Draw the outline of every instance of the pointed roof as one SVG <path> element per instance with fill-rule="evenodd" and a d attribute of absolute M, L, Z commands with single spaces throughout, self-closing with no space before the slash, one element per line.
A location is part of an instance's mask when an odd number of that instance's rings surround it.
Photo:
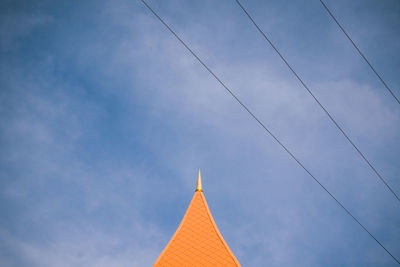
<path fill-rule="evenodd" d="M 195 193 L 179 227 L 153 266 L 154 267 L 182 267 L 193 266 L 209 267 L 213 266 L 240 267 L 239 263 L 224 240 L 215 223 L 208 206 L 202 190 L 200 169 Z"/>

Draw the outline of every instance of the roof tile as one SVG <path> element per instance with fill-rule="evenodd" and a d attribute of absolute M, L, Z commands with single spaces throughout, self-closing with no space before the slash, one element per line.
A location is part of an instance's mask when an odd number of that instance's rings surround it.
<path fill-rule="evenodd" d="M 240 267 L 239 263 L 224 240 L 217 227 L 213 219 L 202 191 L 196 191 L 183 219 L 180 225 L 172 238 L 155 263 L 153 267 L 204 267 L 217 267 L 221 266 L 228 267 Z"/>

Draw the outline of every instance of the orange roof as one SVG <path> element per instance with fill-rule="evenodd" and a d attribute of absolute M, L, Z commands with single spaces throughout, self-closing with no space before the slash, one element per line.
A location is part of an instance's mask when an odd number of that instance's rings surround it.
<path fill-rule="evenodd" d="M 207 204 L 206 200 L 202 191 L 200 170 L 196 191 L 179 227 L 153 266 L 154 267 L 208 267 L 210 266 L 217 267 L 223 266 L 228 267 L 240 267 L 239 263 L 224 240 L 215 223 Z"/>

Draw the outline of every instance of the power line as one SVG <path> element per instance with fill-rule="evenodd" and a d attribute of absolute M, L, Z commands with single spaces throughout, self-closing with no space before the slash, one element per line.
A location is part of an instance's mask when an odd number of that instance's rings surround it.
<path fill-rule="evenodd" d="M 364 225 L 359 222 L 357 218 L 353 216 L 351 212 L 345 208 L 341 202 L 334 197 L 328 190 L 327 188 L 323 186 L 315 176 L 305 167 L 285 145 L 268 129 L 240 99 L 234 94 L 232 90 L 228 88 L 225 84 L 197 55 L 169 26 L 144 0 L 141 0 L 142 2 L 162 24 L 175 36 L 178 40 L 198 61 L 224 88 L 251 116 L 255 120 L 256 120 L 261 127 L 283 148 L 298 164 L 300 166 L 327 192 L 346 213 L 356 222 L 361 226 L 363 230 L 367 232 L 392 258 L 398 263 L 400 264 L 399 260 L 392 255 L 366 228 Z"/>
<path fill-rule="evenodd" d="M 400 100 L 399 99 L 389 87 L 385 81 L 383 79 L 378 73 L 369 61 L 364 55 L 355 43 L 341 25 L 327 6 L 322 0 L 320 0 L 321 3 L 325 9 L 339 27 L 348 39 L 349 40 L 360 55 L 383 84 L 387 90 L 393 97 L 397 102 L 399 104 L 400 104 Z"/>
<path fill-rule="evenodd" d="M 348 141 L 378 177 L 395 197 L 399 202 L 400 200 L 398 196 L 385 180 L 382 176 L 370 162 L 366 157 L 355 144 L 327 110 L 316 97 L 292 67 L 266 35 L 262 29 L 258 25 L 239 1 L 235 0 L 239 6 L 244 12 L 254 25 L 264 38 L 270 45 L 275 51 L 286 65 L 312 97 L 329 118 L 332 122 Z"/>

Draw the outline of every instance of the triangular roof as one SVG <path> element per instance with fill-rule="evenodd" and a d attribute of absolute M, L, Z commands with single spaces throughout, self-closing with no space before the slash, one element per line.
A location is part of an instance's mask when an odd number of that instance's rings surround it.
<path fill-rule="evenodd" d="M 210 266 L 217 267 L 221 266 L 232 267 L 240 267 L 239 263 L 224 240 L 215 223 L 208 206 L 202 190 L 200 170 L 196 191 L 179 227 L 153 266 L 154 267 L 206 267 Z"/>

